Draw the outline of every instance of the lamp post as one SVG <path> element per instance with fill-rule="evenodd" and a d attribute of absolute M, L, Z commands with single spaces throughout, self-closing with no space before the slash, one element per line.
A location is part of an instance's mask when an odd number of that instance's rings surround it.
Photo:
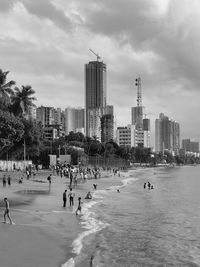
<path fill-rule="evenodd" d="M 24 161 L 26 161 L 26 146 L 25 137 L 24 140 Z"/>

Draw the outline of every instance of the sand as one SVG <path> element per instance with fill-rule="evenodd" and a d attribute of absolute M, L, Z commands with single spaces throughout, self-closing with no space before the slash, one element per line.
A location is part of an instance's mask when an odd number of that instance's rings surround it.
<path fill-rule="evenodd" d="M 54 267 L 61 266 L 69 259 L 75 255 L 72 252 L 72 242 L 82 230 L 80 223 L 80 216 L 76 216 L 75 212 L 78 202 L 77 200 L 80 195 L 83 200 L 88 191 L 93 191 L 93 183 L 98 183 L 98 189 L 105 188 L 104 179 L 90 180 L 84 183 L 80 183 L 75 190 L 75 204 L 74 208 L 69 208 L 69 201 L 68 199 L 66 208 L 62 208 L 62 194 L 66 188 L 68 190 L 69 179 L 53 176 L 50 188 L 47 179 L 50 172 L 44 171 L 39 173 L 36 177 L 28 180 L 25 177 L 22 185 L 17 182 L 22 173 L 18 172 L 10 172 L 12 182 L 11 187 L 3 188 L 1 183 L 0 217 L 3 222 L 3 217 L 4 207 L 3 198 L 7 197 L 10 203 L 11 215 L 15 225 L 6 224 L 0 223 L 0 266 L 5 267 Z M 106 186 L 111 186 L 116 178 L 112 178 L 106 181 Z M 0 171 L 0 178 L 2 178 L 4 173 Z M 111 177 L 111 174 L 106 175 Z"/>

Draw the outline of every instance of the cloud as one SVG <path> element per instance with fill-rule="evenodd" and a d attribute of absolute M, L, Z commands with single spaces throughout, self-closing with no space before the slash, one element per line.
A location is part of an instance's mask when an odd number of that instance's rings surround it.
<path fill-rule="evenodd" d="M 84 64 L 91 60 L 97 59 L 89 51 L 89 47 L 99 54 L 107 65 L 107 95 L 108 103 L 114 105 L 118 120 L 118 125 L 125 125 L 130 123 L 130 108 L 136 105 L 136 88 L 134 84 L 135 79 L 139 74 L 142 79 L 142 85 L 143 103 L 146 107 L 146 112 L 151 114 L 152 123 L 161 111 L 181 123 L 182 135 L 199 138 L 199 130 L 200 120 L 197 115 L 200 79 L 199 75 L 200 57 L 199 47 L 200 43 L 199 29 L 200 21 L 200 5 L 199 0 L 181 0 L 150 0 L 98 0 L 22 0 L 4 1 L 0 0 L 1 8 L 0 24 L 5 26 L 0 28 L 0 47 L 1 69 L 10 70 L 9 76 L 20 84 L 31 84 L 36 91 L 38 104 L 64 107 L 69 106 L 84 106 Z M 193 118 L 197 119 L 192 127 Z"/>
<path fill-rule="evenodd" d="M 0 13 L 8 12 L 11 8 L 12 9 L 13 4 L 14 0 L 8 0 L 10 1 L 6 0 L 0 0 Z"/>

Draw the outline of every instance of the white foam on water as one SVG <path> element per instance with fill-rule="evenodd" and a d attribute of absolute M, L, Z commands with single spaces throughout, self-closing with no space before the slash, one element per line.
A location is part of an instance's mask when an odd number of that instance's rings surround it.
<path fill-rule="evenodd" d="M 101 221 L 96 219 L 94 215 L 96 214 L 90 210 L 94 205 L 98 203 L 97 201 L 91 201 L 89 202 L 84 204 L 82 209 L 81 224 L 84 229 L 86 229 L 87 230 L 79 234 L 79 236 L 73 241 L 72 245 L 73 247 L 72 252 L 78 256 L 81 252 L 83 245 L 83 239 L 87 236 L 89 235 L 97 232 L 108 226 L 109 224 L 102 222 Z M 75 265 L 75 260 L 76 259 L 72 258 L 69 260 L 60 267 L 74 267 Z"/>
<path fill-rule="evenodd" d="M 105 190 L 96 190 L 93 195 L 94 200 L 95 199 L 99 201 L 92 201 L 85 203 L 84 204 L 82 209 L 81 224 L 81 225 L 87 230 L 81 233 L 80 233 L 78 237 L 73 241 L 72 245 L 73 247 L 72 252 L 78 256 L 81 252 L 83 245 L 83 239 L 87 236 L 91 234 L 93 234 L 101 230 L 109 225 L 109 224 L 96 219 L 94 215 L 96 214 L 90 210 L 96 204 L 101 202 L 101 199 L 105 198 L 104 197 L 103 195 L 108 194 L 110 190 L 111 191 L 115 191 L 139 179 L 131 177 L 133 178 L 127 178 L 126 178 L 122 180 L 122 185 L 120 186 L 112 186 L 108 188 Z M 70 258 L 67 262 L 62 265 L 61 267 L 75 267 L 75 258 Z M 128 177 L 128 173 L 124 176 Z"/>
<path fill-rule="evenodd" d="M 129 178 L 122 180 L 122 185 L 123 183 L 122 187 L 127 186 L 129 184 L 133 184 L 131 183 L 138 180 L 138 178 L 131 177 L 133 178 Z"/>
<path fill-rule="evenodd" d="M 73 258 L 70 258 L 67 262 L 61 265 L 61 267 L 74 267 L 75 266 L 75 262 Z"/>

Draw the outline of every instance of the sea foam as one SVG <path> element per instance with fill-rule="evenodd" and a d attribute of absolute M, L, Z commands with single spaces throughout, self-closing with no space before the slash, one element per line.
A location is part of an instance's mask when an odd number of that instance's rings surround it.
<path fill-rule="evenodd" d="M 95 213 L 91 211 L 91 208 L 99 202 L 95 201 L 91 201 L 89 202 L 84 204 L 82 210 L 83 215 L 81 217 L 81 224 L 84 229 L 86 229 L 87 230 L 79 234 L 79 236 L 73 241 L 72 246 L 73 247 L 72 252 L 78 256 L 81 252 L 83 245 L 83 239 L 87 236 L 91 234 L 93 234 L 101 230 L 109 225 L 110 224 L 108 224 L 96 219 L 95 217 Z M 75 260 L 74 258 L 70 258 L 67 262 L 62 265 L 61 267 L 74 267 L 75 265 Z"/>

